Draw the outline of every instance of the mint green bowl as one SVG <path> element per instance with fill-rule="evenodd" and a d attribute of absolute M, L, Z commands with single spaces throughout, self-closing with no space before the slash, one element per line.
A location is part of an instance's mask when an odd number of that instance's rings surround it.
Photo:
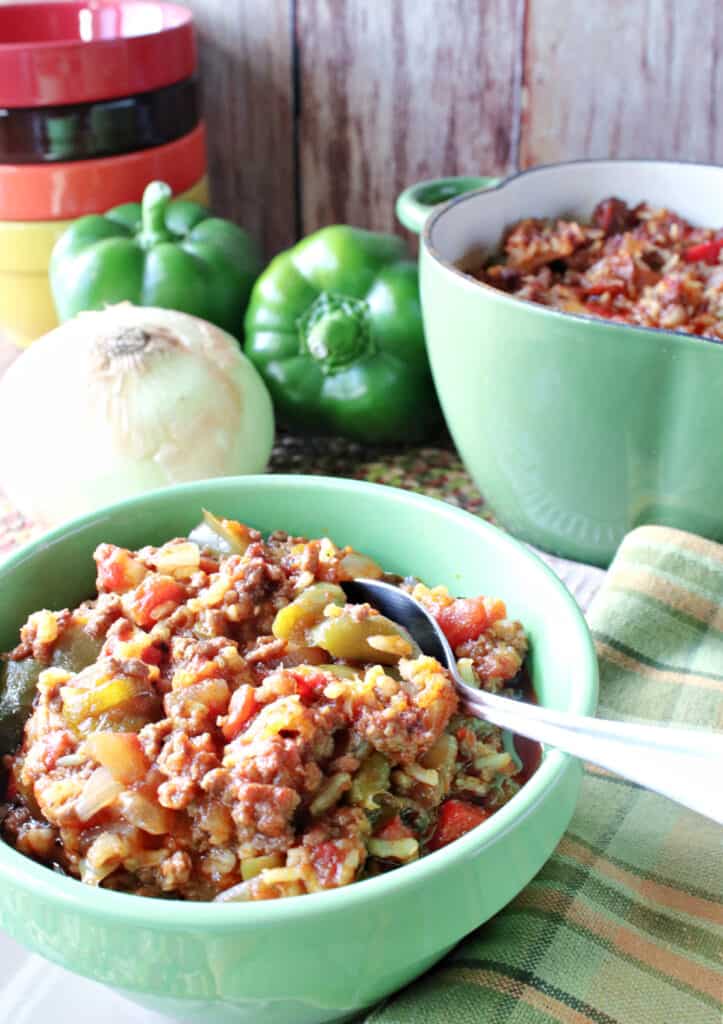
<path fill-rule="evenodd" d="M 569 756 L 550 750 L 536 774 L 512 801 L 482 826 L 445 849 L 387 875 L 340 890 L 269 903 L 213 905 L 147 899 L 86 887 L 30 861 L 0 842 L 0 925 L 15 939 L 64 967 L 110 986 L 147 1008 L 197 1024 L 310 1024 L 344 1018 L 384 997 L 428 968 L 466 934 L 506 905 L 544 864 L 566 828 L 578 795 L 582 768 Z M 205 507 L 268 531 L 277 528 L 313 536 L 324 534 L 370 553 L 390 571 L 413 573 L 462 595 L 486 592 L 506 599 L 510 614 L 523 620 L 532 638 L 532 675 L 541 703 L 581 714 L 595 711 L 598 669 L 589 633 L 575 602 L 550 570 L 519 543 L 471 515 L 440 502 L 390 488 L 344 480 L 294 476 L 260 476 L 197 482 L 142 496 L 81 518 L 23 548 L 0 567 L 0 650 L 11 646 L 26 615 L 36 608 L 72 606 L 94 590 L 93 549 L 102 540 L 133 547 L 187 533 Z"/>
<path fill-rule="evenodd" d="M 500 522 L 516 535 L 544 549 L 585 562 L 608 565 L 624 535 L 638 525 L 652 523 L 673 526 L 723 541 L 723 477 L 718 440 L 723 433 L 723 344 L 671 331 L 612 323 L 582 315 L 568 314 L 525 301 L 480 283 L 456 268 L 497 248 L 505 228 L 524 217 L 589 217 L 598 201 L 613 194 L 634 205 L 643 200 L 673 209 L 695 224 L 715 227 L 723 224 L 723 168 L 675 161 L 575 161 L 535 168 L 501 182 L 490 178 L 441 179 L 414 185 L 398 198 L 397 212 L 404 225 L 420 232 L 420 287 L 426 337 L 432 371 L 446 421 L 463 460 Z"/>

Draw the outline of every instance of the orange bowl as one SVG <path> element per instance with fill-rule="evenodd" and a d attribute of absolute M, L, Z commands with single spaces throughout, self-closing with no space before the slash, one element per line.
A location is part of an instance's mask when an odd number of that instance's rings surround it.
<path fill-rule="evenodd" d="M 138 199 L 148 181 L 159 179 L 167 182 L 175 193 L 187 192 L 206 172 L 205 126 L 202 121 L 195 129 L 171 143 L 113 157 L 50 164 L 28 165 L 0 164 L 0 221 L 30 221 L 70 219 L 90 213 L 102 212 L 114 206 Z"/>

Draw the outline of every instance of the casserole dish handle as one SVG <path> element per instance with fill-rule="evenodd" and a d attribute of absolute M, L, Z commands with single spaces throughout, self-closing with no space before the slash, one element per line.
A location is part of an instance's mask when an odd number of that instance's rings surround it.
<path fill-rule="evenodd" d="M 453 176 L 426 180 L 415 184 L 402 192 L 398 197 L 395 208 L 397 217 L 404 227 L 415 233 L 420 233 L 429 215 L 434 208 L 452 199 L 472 191 L 496 187 L 503 179 L 495 177 L 465 176 Z"/>

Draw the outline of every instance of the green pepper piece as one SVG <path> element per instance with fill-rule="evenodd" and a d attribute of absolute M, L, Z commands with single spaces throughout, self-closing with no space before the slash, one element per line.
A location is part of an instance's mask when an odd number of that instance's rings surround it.
<path fill-rule="evenodd" d="M 332 433 L 367 442 L 388 443 L 423 440 L 440 420 L 426 354 L 416 264 L 406 259 L 404 242 L 395 236 L 338 225 L 324 228 L 276 257 L 255 283 L 247 313 L 245 351 L 263 375 L 281 419 L 294 430 L 319 434 Z"/>
<path fill-rule="evenodd" d="M 39 675 L 42 670 L 48 666 L 29 658 L 22 661 L 8 661 L 0 664 L 0 754 L 11 753 L 17 746 L 21 738 L 24 725 L 31 711 Z"/>
<path fill-rule="evenodd" d="M 93 214 L 80 218 L 63 233 L 54 247 L 50 263 L 50 281 L 58 316 L 62 322 L 83 310 L 99 310 L 110 304 L 128 300 L 136 305 L 168 308 L 198 316 L 241 338 L 244 314 L 253 282 L 261 269 L 260 253 L 249 235 L 231 222 L 210 216 L 202 205 L 186 200 L 171 200 L 171 189 L 163 182 L 150 182 L 140 203 L 126 203 L 101 215 Z"/>
<path fill-rule="evenodd" d="M 110 725 L 119 720 L 123 723 L 125 718 L 132 713 L 132 706 L 136 699 L 149 696 L 149 693 L 138 680 L 121 677 L 100 680 L 90 688 L 75 687 L 71 681 L 62 688 L 63 717 L 67 724 L 79 735 L 95 730 L 101 722 Z"/>
<path fill-rule="evenodd" d="M 344 680 L 360 680 L 360 672 L 349 665 L 332 663 L 323 663 L 316 667 L 321 671 L 329 673 L 339 679 Z"/>
<path fill-rule="evenodd" d="M 103 638 L 91 636 L 81 625 L 71 624 L 64 631 L 55 646 L 51 662 L 53 667 L 57 667 L 73 673 L 81 671 L 96 661 L 103 645 Z"/>
<path fill-rule="evenodd" d="M 313 646 L 320 647 L 336 659 L 369 663 L 395 665 L 402 656 L 413 656 L 417 649 L 407 632 L 400 626 L 384 616 L 378 614 L 357 621 L 349 611 L 344 610 L 339 615 L 325 619 L 307 633 L 308 642 Z M 407 649 L 403 655 L 392 650 L 379 649 L 368 642 L 368 638 L 377 636 L 394 637 L 406 642 Z"/>
<path fill-rule="evenodd" d="M 63 633 L 55 647 L 50 664 L 31 658 L 15 661 L 11 660 L 0 662 L 0 754 L 12 752 L 19 745 L 25 723 L 31 712 L 40 673 L 48 667 L 58 667 L 70 672 L 79 672 L 97 659 L 103 641 L 92 637 L 80 626 L 71 625 Z"/>
<path fill-rule="evenodd" d="M 304 643 L 307 638 L 307 632 L 322 619 L 324 610 L 328 604 L 345 605 L 346 598 L 343 590 L 335 584 L 321 582 L 312 585 L 305 589 L 291 602 L 277 612 L 272 625 L 272 631 L 275 637 L 297 643 Z"/>
<path fill-rule="evenodd" d="M 388 789 L 390 777 L 390 764 L 386 757 L 377 751 L 373 751 L 362 763 L 352 780 L 349 798 L 351 803 L 362 807 L 369 812 L 377 809 L 376 797 L 379 793 Z"/>
<path fill-rule="evenodd" d="M 432 820 L 430 812 L 419 803 L 409 798 L 401 796 L 394 796 L 399 810 L 400 818 L 403 824 L 415 831 L 420 838 L 427 837 L 431 830 Z"/>

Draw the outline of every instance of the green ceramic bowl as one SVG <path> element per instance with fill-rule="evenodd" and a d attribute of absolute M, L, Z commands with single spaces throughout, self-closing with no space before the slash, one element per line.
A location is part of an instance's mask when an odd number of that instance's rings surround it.
<path fill-rule="evenodd" d="M 146 899 L 87 887 L 39 866 L 0 842 L 0 925 L 15 939 L 69 969 L 109 985 L 149 1009 L 200 1024 L 312 1024 L 346 1017 L 402 986 L 438 960 L 460 938 L 503 907 L 543 865 L 566 828 L 577 798 L 582 768 L 569 756 L 550 750 L 536 774 L 513 800 L 481 827 L 445 849 L 387 875 L 331 892 L 265 903 L 216 905 Z M 591 638 L 575 602 L 551 571 L 517 542 L 471 515 L 430 499 L 375 485 L 327 478 L 264 476 L 191 483 L 136 498 L 74 521 L 24 548 L 0 567 L 0 649 L 8 649 L 30 610 L 74 604 L 94 590 L 93 549 L 103 539 L 132 547 L 186 533 L 197 520 L 203 506 L 266 530 L 281 528 L 313 536 L 325 534 L 369 552 L 391 571 L 416 574 L 461 594 L 493 593 L 507 600 L 510 613 L 524 621 L 532 637 L 532 675 L 542 704 L 588 714 L 596 705 L 597 673 Z"/>
<path fill-rule="evenodd" d="M 723 541 L 723 481 L 718 440 L 723 433 L 723 404 L 720 399 L 723 345 L 674 332 L 615 324 L 584 316 L 565 314 L 504 294 L 461 273 L 454 265 L 475 250 L 482 253 L 496 247 L 506 226 L 523 217 L 569 215 L 588 218 L 598 200 L 613 194 L 633 203 L 643 200 L 672 208 L 696 224 L 723 225 L 723 167 L 651 161 L 582 161 L 536 168 L 501 182 L 489 179 L 450 179 L 420 183 L 403 193 L 396 208 L 404 225 L 423 232 L 420 250 L 421 299 L 431 366 L 444 414 L 462 458 L 500 521 L 516 535 L 559 555 L 607 566 L 626 531 L 645 523 L 672 525 Z M 460 197 L 434 205 L 456 193 Z"/>

